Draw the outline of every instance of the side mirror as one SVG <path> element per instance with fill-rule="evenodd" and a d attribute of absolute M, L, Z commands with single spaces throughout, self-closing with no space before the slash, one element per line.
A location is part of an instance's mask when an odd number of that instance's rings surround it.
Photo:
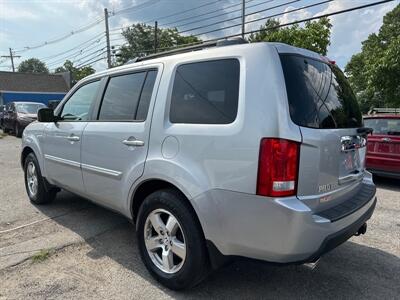
<path fill-rule="evenodd" d="M 37 114 L 38 116 L 38 121 L 41 122 L 47 122 L 47 123 L 51 122 L 55 122 L 59 119 L 54 115 L 54 113 L 53 109 L 49 108 L 42 108 L 40 109 L 39 109 Z"/>

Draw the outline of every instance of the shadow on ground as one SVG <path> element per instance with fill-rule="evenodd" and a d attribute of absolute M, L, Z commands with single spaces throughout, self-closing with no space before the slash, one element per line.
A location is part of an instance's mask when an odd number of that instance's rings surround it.
<path fill-rule="evenodd" d="M 400 192 L 400 179 L 388 178 L 378 176 L 374 175 L 373 179 L 375 184 L 379 188 L 387 189 L 388 190 Z"/>
<path fill-rule="evenodd" d="M 137 274 L 174 298 L 302 298 L 347 298 L 397 298 L 400 293 L 400 259 L 396 256 L 375 248 L 360 245 L 354 242 L 358 238 L 353 238 L 321 259 L 316 269 L 311 270 L 303 266 L 292 266 L 278 267 L 252 261 L 237 261 L 216 271 L 205 281 L 198 286 L 189 291 L 175 292 L 167 290 L 152 279 L 141 261 L 136 245 L 136 237 L 134 231 L 134 226 L 123 217 L 93 204 L 69 193 L 62 193 L 52 205 L 38 207 L 44 214 L 53 215 L 52 210 L 64 210 L 67 206 L 72 210 L 83 211 L 89 218 L 82 220 L 82 214 L 71 214 L 54 219 L 56 222 L 82 236 L 93 249 L 88 255 L 92 259 L 108 257 L 126 269 Z M 110 226 L 95 237 L 89 237 L 90 228 L 101 225 L 106 220 Z M 382 184 L 398 188 L 387 182 Z"/>

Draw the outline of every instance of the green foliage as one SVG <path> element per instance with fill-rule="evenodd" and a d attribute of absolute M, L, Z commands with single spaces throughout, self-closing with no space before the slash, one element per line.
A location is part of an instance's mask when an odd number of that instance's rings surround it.
<path fill-rule="evenodd" d="M 33 255 L 31 258 L 32 262 L 35 263 L 39 263 L 44 261 L 49 258 L 51 254 L 51 250 L 49 249 L 43 249 Z"/>
<path fill-rule="evenodd" d="M 18 67 L 18 72 L 31 73 L 49 73 L 49 71 L 44 62 L 43 62 L 36 58 L 31 58 L 21 62 Z"/>
<path fill-rule="evenodd" d="M 149 25 L 138 23 L 139 24 L 134 24 L 122 32 L 123 37 L 127 40 L 127 45 L 122 46 L 118 54 L 117 64 L 122 64 L 136 57 L 141 57 L 149 54 L 154 53 L 154 27 Z M 168 29 L 157 28 L 157 49 L 160 51 L 165 51 L 177 46 L 181 45 L 201 42 L 201 40 L 193 36 L 184 36 L 179 34 L 177 28 L 166 28 Z"/>
<path fill-rule="evenodd" d="M 73 64 L 70 60 L 66 60 L 62 66 L 55 69 L 55 73 L 71 72 L 72 81 L 72 85 L 73 85 L 80 80 L 85 77 L 94 73 L 95 73 L 95 69 L 91 66 L 87 66 L 79 68 L 73 66 Z"/>
<path fill-rule="evenodd" d="M 260 27 L 261 31 L 250 35 L 249 40 L 251 42 L 258 42 L 262 41 L 273 42 L 280 42 L 314 51 L 323 55 L 326 55 L 328 46 L 330 45 L 330 30 L 332 26 L 328 18 L 322 18 L 317 21 L 311 21 L 305 22 L 305 26 L 302 27 L 297 24 L 285 27 L 278 27 L 280 23 L 275 19 L 269 19 L 265 24 Z"/>
<path fill-rule="evenodd" d="M 373 107 L 400 107 L 400 4 L 384 17 L 382 26 L 377 34 L 371 34 L 366 40 L 362 42 L 362 49 L 361 53 L 353 55 L 350 61 L 345 68 L 346 73 L 348 76 L 353 89 L 356 93 L 362 109 L 364 113 Z"/>

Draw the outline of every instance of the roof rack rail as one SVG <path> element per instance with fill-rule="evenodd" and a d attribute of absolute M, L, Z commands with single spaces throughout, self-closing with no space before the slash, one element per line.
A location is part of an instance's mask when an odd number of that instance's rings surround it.
<path fill-rule="evenodd" d="M 383 113 L 392 114 L 399 114 L 400 112 L 400 108 L 373 108 L 367 113 L 370 114 L 375 114 L 380 113 L 385 114 Z"/>
<path fill-rule="evenodd" d="M 201 50 L 212 47 L 220 47 L 239 44 L 249 43 L 244 39 L 240 37 L 238 38 L 226 39 L 209 42 L 201 43 L 195 45 L 184 47 L 179 48 L 158 53 L 153 54 L 142 57 L 137 57 L 133 59 L 128 61 L 126 64 L 153 59 L 161 57 L 169 56 L 171 55 L 184 53 Z"/>

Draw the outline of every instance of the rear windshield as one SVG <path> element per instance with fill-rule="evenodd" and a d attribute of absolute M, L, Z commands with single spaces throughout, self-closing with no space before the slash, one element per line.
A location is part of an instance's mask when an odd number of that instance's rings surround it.
<path fill-rule="evenodd" d="M 291 55 L 283 54 L 280 55 L 285 79 L 288 97 L 290 113 L 293 122 L 300 126 L 314 128 L 326 129 L 331 128 L 353 128 L 362 126 L 362 116 L 354 94 L 351 89 L 344 75 L 338 67 L 316 60 L 296 55 Z"/>
<path fill-rule="evenodd" d="M 364 122 L 365 126 L 373 129 L 373 134 L 397 135 L 400 135 L 400 119 L 382 118 L 373 118 L 369 119 L 365 119 Z"/>

